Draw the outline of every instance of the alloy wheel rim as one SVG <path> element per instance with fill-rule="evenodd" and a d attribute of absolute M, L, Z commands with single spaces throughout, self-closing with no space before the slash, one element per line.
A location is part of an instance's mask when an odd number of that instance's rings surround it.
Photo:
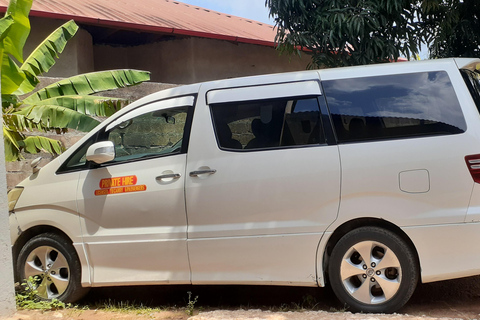
<path fill-rule="evenodd" d="M 68 286 L 70 275 L 70 271 L 68 263 L 64 255 L 56 249 L 50 246 L 40 246 L 31 251 L 26 260 L 25 264 L 24 273 L 28 284 L 36 293 L 40 298 L 47 299 L 57 298 L 64 293 Z"/>
<path fill-rule="evenodd" d="M 340 267 L 340 275 L 342 283 L 346 291 L 351 297 L 360 302 L 369 305 L 383 303 L 390 300 L 398 291 L 400 287 L 402 276 L 401 266 L 397 256 L 390 248 L 381 243 L 373 241 L 363 241 L 353 245 L 345 254 L 342 259 Z"/>

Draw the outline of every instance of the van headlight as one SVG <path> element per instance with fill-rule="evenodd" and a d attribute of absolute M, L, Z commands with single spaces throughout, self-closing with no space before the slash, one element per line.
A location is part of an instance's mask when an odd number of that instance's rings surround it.
<path fill-rule="evenodd" d="M 22 187 L 16 187 L 13 189 L 9 191 L 11 192 L 8 192 L 8 204 L 9 212 L 13 212 L 13 211 L 18 200 L 24 188 Z"/>

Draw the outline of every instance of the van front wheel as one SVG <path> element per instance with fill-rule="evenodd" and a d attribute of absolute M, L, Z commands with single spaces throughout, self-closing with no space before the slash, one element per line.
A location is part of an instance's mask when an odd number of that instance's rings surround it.
<path fill-rule="evenodd" d="M 330 260 L 328 269 L 331 286 L 338 298 L 349 307 L 351 311 L 358 312 L 391 313 L 398 310 L 408 301 L 416 287 L 418 279 L 418 270 L 415 256 L 405 241 L 393 232 L 377 227 L 361 227 L 348 233 L 341 238 L 334 248 Z"/>
<path fill-rule="evenodd" d="M 80 299 L 88 292 L 88 288 L 81 287 L 81 266 L 75 250 L 67 240 L 57 234 L 49 233 L 36 235 L 26 243 L 19 253 L 16 263 L 16 271 L 22 281 L 26 280 L 26 284 L 33 290 L 38 298 L 42 300 L 48 300 L 57 299 L 64 302 L 74 302 Z"/>

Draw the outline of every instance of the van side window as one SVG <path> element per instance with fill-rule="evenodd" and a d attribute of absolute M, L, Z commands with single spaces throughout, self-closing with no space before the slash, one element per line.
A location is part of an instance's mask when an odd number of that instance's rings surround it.
<path fill-rule="evenodd" d="M 107 139 L 113 142 L 115 147 L 115 158 L 111 163 L 133 160 L 133 159 L 146 158 L 154 156 L 174 154 L 181 152 L 182 142 L 187 115 L 188 107 L 176 107 L 178 108 L 166 109 L 145 113 L 121 123 L 116 126 L 106 133 Z"/>
<path fill-rule="evenodd" d="M 88 164 L 86 158 L 86 152 L 89 146 L 98 141 L 109 140 L 114 143 L 116 156 L 113 161 L 106 163 L 107 165 L 115 163 L 161 156 L 182 153 L 183 140 L 189 107 L 175 107 L 146 113 L 137 116 L 120 123 L 108 131 L 100 133 L 100 137 L 96 135 L 86 142 L 73 154 L 64 162 L 57 172 L 60 173 L 88 169 Z"/>
<path fill-rule="evenodd" d="M 329 107 L 339 142 L 345 142 L 402 138 L 432 135 L 456 134 L 465 132 L 466 124 L 457 98 L 447 73 L 443 71 L 392 75 L 324 81 L 323 86 L 328 106 Z"/>
<path fill-rule="evenodd" d="M 262 100 L 214 104 L 210 106 L 216 135 L 219 147 L 223 149 L 238 150 L 249 150 L 295 146 L 316 145 L 326 143 L 320 119 L 320 113 L 317 98 L 294 99 L 286 98 L 287 99 Z"/>

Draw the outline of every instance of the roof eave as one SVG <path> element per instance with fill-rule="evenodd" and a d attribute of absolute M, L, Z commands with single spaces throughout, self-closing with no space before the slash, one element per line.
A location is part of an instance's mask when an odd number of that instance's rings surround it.
<path fill-rule="evenodd" d="M 228 41 L 239 43 L 252 44 L 271 47 L 276 47 L 275 42 L 266 41 L 257 39 L 245 38 L 219 34 L 174 28 L 163 27 L 132 23 L 102 19 L 98 19 L 86 17 L 62 14 L 50 12 L 34 10 L 30 10 L 30 16 L 63 20 L 74 20 L 79 23 L 83 23 L 108 27 L 113 27 L 128 30 L 144 31 L 158 33 L 173 34 L 196 37 Z M 0 13 L 5 13 L 8 7 L 0 6 Z"/>

